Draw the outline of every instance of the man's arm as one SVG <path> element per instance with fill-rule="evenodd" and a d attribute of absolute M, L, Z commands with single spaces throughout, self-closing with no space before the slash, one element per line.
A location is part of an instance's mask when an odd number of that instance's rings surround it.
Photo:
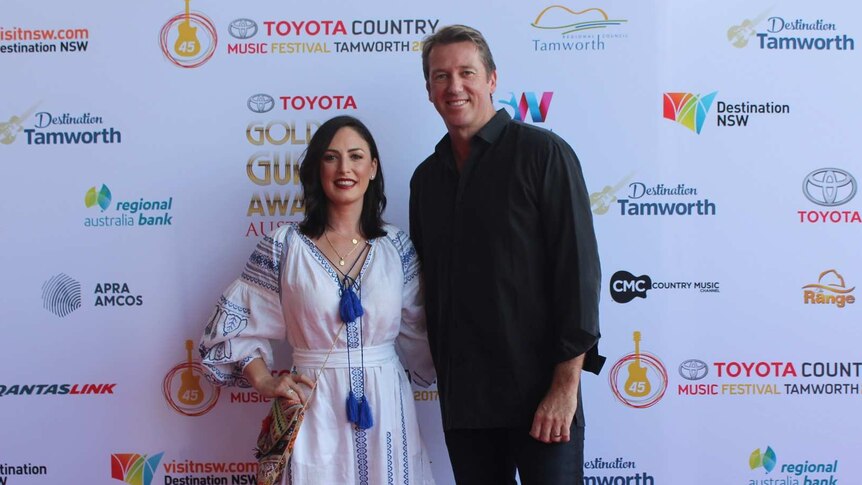
<path fill-rule="evenodd" d="M 532 437 L 545 443 L 568 442 L 570 438 L 570 431 L 573 418 L 577 409 L 577 398 L 584 355 L 582 354 L 574 358 L 556 365 L 550 389 L 539 405 L 535 414 L 530 433 Z"/>

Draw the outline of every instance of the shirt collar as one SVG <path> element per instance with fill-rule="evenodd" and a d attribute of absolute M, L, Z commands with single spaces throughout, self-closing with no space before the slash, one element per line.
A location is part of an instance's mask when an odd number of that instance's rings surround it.
<path fill-rule="evenodd" d="M 504 128 L 511 119 L 511 117 L 505 109 L 501 107 L 495 114 L 474 136 L 471 143 L 478 139 L 482 140 L 488 144 L 492 144 L 501 136 Z M 435 147 L 435 154 L 449 165 L 454 166 L 454 161 L 452 153 L 450 135 L 447 133 Z"/>

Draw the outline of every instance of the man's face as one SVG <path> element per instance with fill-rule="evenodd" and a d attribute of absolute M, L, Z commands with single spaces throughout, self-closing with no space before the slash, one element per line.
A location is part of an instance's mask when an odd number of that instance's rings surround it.
<path fill-rule="evenodd" d="M 440 114 L 450 133 L 456 131 L 466 138 L 473 136 L 493 117 L 495 112 L 492 103 L 491 96 L 496 88 L 496 71 L 487 73 L 477 48 L 472 42 L 465 42 L 434 46 L 429 55 L 429 74 L 428 85 L 429 99 Z"/>

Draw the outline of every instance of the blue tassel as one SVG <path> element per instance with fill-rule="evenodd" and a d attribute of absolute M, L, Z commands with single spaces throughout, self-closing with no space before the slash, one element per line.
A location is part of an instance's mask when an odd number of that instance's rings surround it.
<path fill-rule="evenodd" d="M 349 422 L 354 423 L 358 423 L 359 419 L 359 404 L 352 390 L 351 390 L 346 401 L 346 408 L 347 418 Z"/>
<path fill-rule="evenodd" d="M 341 297 L 339 305 L 340 316 L 343 322 L 348 323 L 355 321 L 364 314 L 359 298 L 353 290 L 352 285 L 345 285 L 341 292 Z"/>
<path fill-rule="evenodd" d="M 362 396 L 359 408 L 359 421 L 355 424 L 361 429 L 370 429 L 373 425 L 373 418 L 371 410 L 366 396 Z"/>

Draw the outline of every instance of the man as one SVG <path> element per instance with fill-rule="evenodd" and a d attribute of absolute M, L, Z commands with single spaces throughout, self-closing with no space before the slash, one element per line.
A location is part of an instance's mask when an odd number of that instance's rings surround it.
<path fill-rule="evenodd" d="M 443 424 L 454 475 L 458 484 L 513 484 L 516 468 L 523 484 L 582 484 L 583 471 L 583 415 L 579 385 L 581 369 L 598 373 L 605 359 L 597 353 L 600 267 L 586 188 L 575 152 L 552 132 L 512 120 L 505 110 L 495 112 L 492 100 L 498 73 L 484 37 L 473 28 L 457 25 L 446 27 L 426 39 L 423 50 L 423 66 L 428 95 L 449 131 L 430 156 L 417 168 L 411 181 L 410 212 L 411 235 L 423 266 L 429 334 L 438 377 Z"/>

